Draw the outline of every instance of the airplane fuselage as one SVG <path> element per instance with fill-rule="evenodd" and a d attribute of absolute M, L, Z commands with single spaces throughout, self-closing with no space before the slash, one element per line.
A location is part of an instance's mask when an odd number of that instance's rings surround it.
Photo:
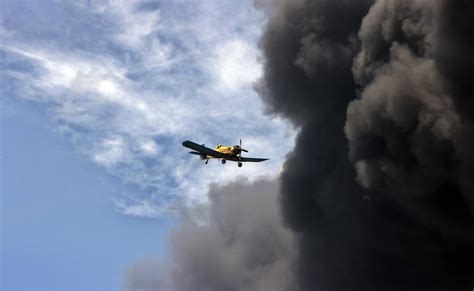
<path fill-rule="evenodd" d="M 221 144 L 219 144 L 215 147 L 215 151 L 228 155 L 231 157 L 236 157 L 240 152 L 238 147 L 234 146 L 225 146 Z M 212 156 L 207 156 L 207 159 L 217 158 Z"/>

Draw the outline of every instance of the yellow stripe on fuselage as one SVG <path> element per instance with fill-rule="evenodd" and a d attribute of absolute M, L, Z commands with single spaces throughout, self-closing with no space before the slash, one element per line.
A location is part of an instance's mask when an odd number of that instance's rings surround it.
<path fill-rule="evenodd" d="M 217 151 L 224 154 L 234 157 L 237 156 L 237 153 L 234 147 L 232 146 L 224 146 L 219 144 L 219 145 L 216 146 L 215 151 Z M 211 156 L 207 156 L 208 159 L 217 158 L 212 156 Z"/>

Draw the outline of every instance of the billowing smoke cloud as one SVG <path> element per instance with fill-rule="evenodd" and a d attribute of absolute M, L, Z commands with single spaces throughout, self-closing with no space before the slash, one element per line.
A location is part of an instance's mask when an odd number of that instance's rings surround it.
<path fill-rule="evenodd" d="M 264 75 L 255 87 L 266 104 L 269 113 L 285 116 L 300 129 L 294 149 L 287 158 L 281 178 L 276 182 L 261 181 L 251 185 L 238 182 L 211 191 L 211 208 L 208 224 L 200 226 L 188 218 L 173 238 L 173 263 L 166 285 L 159 279 L 155 286 L 167 286 L 173 290 L 365 290 L 472 290 L 474 283 L 474 100 L 472 86 L 474 63 L 474 2 L 465 0 L 340 0 L 281 0 L 277 1 L 261 0 L 255 6 L 268 14 L 268 22 L 260 42 L 264 58 Z M 130 282 L 146 283 L 146 280 L 132 280 L 145 272 L 131 272 Z M 278 202 L 284 226 L 280 222 Z"/>
<path fill-rule="evenodd" d="M 161 263 L 158 259 L 153 260 L 147 259 L 136 263 L 127 270 L 125 286 L 124 290 L 132 290 L 136 291 L 140 290 L 145 291 L 157 290 L 162 291 L 173 291 L 172 281 L 169 275 L 169 268 L 165 265 Z"/>
<path fill-rule="evenodd" d="M 474 111 L 470 84 L 474 67 L 473 58 L 473 3 L 468 1 L 361 1 L 321 1 L 283 1 L 273 12 L 260 43 L 266 59 L 264 77 L 256 87 L 267 104 L 269 111 L 284 115 L 301 127 L 294 150 L 286 162 L 281 179 L 281 201 L 285 222 L 298 236 L 298 261 L 294 270 L 302 290 L 416 290 L 466 290 L 474 286 L 474 270 L 471 265 L 474 260 L 474 201 L 473 137 L 472 118 Z"/>
<path fill-rule="evenodd" d="M 355 80 L 362 86 L 361 98 L 351 102 L 347 110 L 347 121 L 345 129 L 350 148 L 350 158 L 356 165 L 358 181 L 365 187 L 379 190 L 392 196 L 430 228 L 439 231 L 445 236 L 457 236 L 462 240 L 469 238 L 472 244 L 472 216 L 474 212 L 474 185 L 472 181 L 474 175 L 473 142 L 474 135 L 472 117 L 474 105 L 465 103 L 474 97 L 464 83 L 467 76 L 461 76 L 450 79 L 451 74 L 472 74 L 466 66 L 456 68 L 456 64 L 470 63 L 474 70 L 473 52 L 462 53 L 459 41 L 444 34 L 459 33 L 467 28 L 470 33 L 461 40 L 471 37 L 471 48 L 474 48 L 472 23 L 460 23 L 460 27 L 452 28 L 449 22 L 459 18 L 472 18 L 474 3 L 464 5 L 456 4 L 452 1 L 377 1 L 364 20 L 359 34 L 362 42 L 362 47 L 353 66 Z M 463 5 L 465 9 L 457 11 Z M 468 11 L 467 16 L 461 11 Z"/>
<path fill-rule="evenodd" d="M 251 184 L 245 181 L 239 181 L 222 187 L 215 186 L 210 189 L 210 209 L 193 209 L 198 213 L 189 213 L 183 217 L 183 221 L 180 227 L 172 236 L 171 244 L 172 252 L 172 266 L 165 269 L 154 261 L 145 261 L 132 266 L 127 275 L 127 287 L 131 290 L 160 290 L 187 291 L 192 290 L 213 291 L 230 290 L 241 291 L 248 290 L 263 291 L 270 290 L 281 291 L 294 289 L 291 267 L 295 247 L 291 232 L 282 226 L 277 200 L 278 185 L 276 181 L 261 180 Z M 203 222 L 197 223 L 195 217 L 204 214 L 209 215 Z"/>

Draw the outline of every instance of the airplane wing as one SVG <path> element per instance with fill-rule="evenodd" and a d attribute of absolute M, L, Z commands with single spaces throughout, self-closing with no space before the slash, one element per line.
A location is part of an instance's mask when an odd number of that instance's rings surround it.
<path fill-rule="evenodd" d="M 227 158 L 228 156 L 224 154 L 211 149 L 198 144 L 188 140 L 189 141 L 184 141 L 182 144 L 183 146 L 194 150 L 204 155 L 211 156 L 218 158 Z"/>
<path fill-rule="evenodd" d="M 260 162 L 268 160 L 267 158 L 252 158 L 246 157 L 242 157 L 238 159 L 239 161 L 244 162 Z"/>

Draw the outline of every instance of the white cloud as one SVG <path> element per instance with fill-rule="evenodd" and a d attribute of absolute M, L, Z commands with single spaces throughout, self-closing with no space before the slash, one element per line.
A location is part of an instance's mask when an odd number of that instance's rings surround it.
<path fill-rule="evenodd" d="M 144 12 L 134 8 L 140 2 L 136 1 L 131 1 L 127 0 L 127 1 L 114 2 L 107 6 L 107 11 L 103 11 L 106 13 L 115 13 L 120 22 L 120 32 L 116 35 L 117 40 L 134 48 L 139 48 L 145 42 L 144 39 L 155 31 L 160 17 L 158 10 Z"/>
<path fill-rule="evenodd" d="M 117 93 L 117 89 L 115 84 L 114 86 L 114 83 L 107 80 L 103 80 L 101 81 L 100 82 L 98 88 L 101 93 L 108 95 L 112 95 L 116 93 Z"/>
<path fill-rule="evenodd" d="M 114 136 L 104 139 L 95 150 L 94 149 L 92 155 L 94 161 L 99 164 L 106 167 L 111 167 L 121 162 L 125 162 L 125 160 L 129 154 L 128 150 L 124 142 L 120 136 Z"/>
<path fill-rule="evenodd" d="M 242 39 L 233 39 L 216 46 L 213 53 L 212 60 L 210 61 L 213 72 L 212 72 L 217 82 L 217 87 L 221 90 L 229 90 L 236 91 L 253 82 L 261 76 L 261 66 L 257 62 L 257 49 Z"/>
<path fill-rule="evenodd" d="M 154 141 L 152 140 L 147 140 L 142 142 L 141 143 L 140 148 L 143 153 L 143 154 L 147 155 L 151 155 L 151 156 L 159 154 L 158 153 L 158 147 Z"/>
<path fill-rule="evenodd" d="M 157 218 L 161 217 L 165 215 L 172 215 L 175 209 L 174 205 L 162 205 L 158 206 L 146 200 L 139 201 L 134 204 L 128 204 L 124 200 L 113 198 L 112 200 L 118 212 L 126 215 L 138 217 Z"/>

